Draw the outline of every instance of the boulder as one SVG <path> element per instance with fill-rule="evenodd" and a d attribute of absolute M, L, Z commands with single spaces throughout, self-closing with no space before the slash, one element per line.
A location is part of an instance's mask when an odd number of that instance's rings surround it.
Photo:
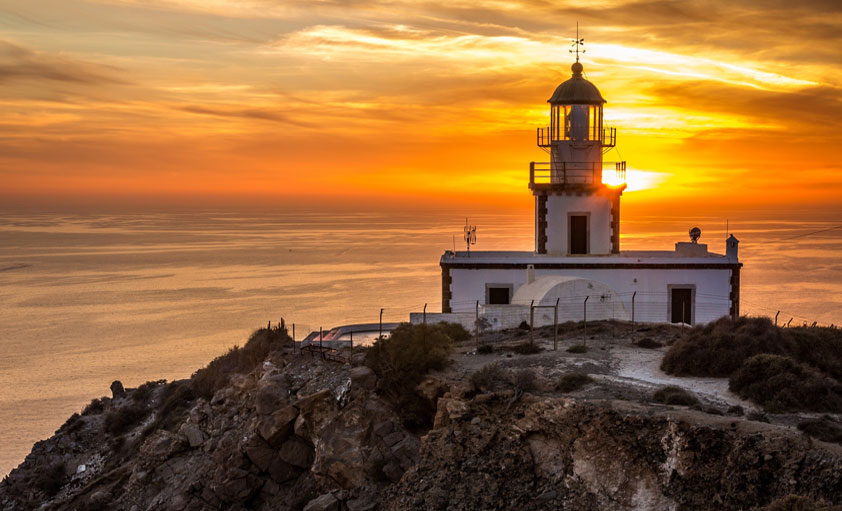
<path fill-rule="evenodd" d="M 273 462 L 277 457 L 277 451 L 258 438 L 252 438 L 246 446 L 245 451 L 246 455 L 252 463 L 264 472 L 268 471 Z"/>
<path fill-rule="evenodd" d="M 120 380 L 116 380 L 112 382 L 110 388 L 112 395 L 113 399 L 117 399 L 125 395 L 125 390 Z"/>
<path fill-rule="evenodd" d="M 266 417 L 261 418 L 257 426 L 261 437 L 274 447 L 278 447 L 291 435 L 298 416 L 298 410 L 292 406 L 287 406 L 278 410 Z"/>
<path fill-rule="evenodd" d="M 304 511 L 339 511 L 341 503 L 334 495 L 327 493 L 320 496 L 308 502 L 304 507 Z"/>
<path fill-rule="evenodd" d="M 352 384 L 356 388 L 360 388 L 368 390 L 372 390 L 376 387 L 377 381 L 377 377 L 373 370 L 366 366 L 360 366 L 354 367 L 349 372 Z"/>
<path fill-rule="evenodd" d="M 186 423 L 180 427 L 179 431 L 186 439 L 191 448 L 195 448 L 201 446 L 205 440 L 205 434 L 197 425 L 190 423 Z"/>
<path fill-rule="evenodd" d="M 261 379 L 257 387 L 255 398 L 255 405 L 257 412 L 261 415 L 269 415 L 279 408 L 286 404 L 289 393 L 289 387 L 282 375 L 275 375 L 271 377 Z"/>
<path fill-rule="evenodd" d="M 279 456 L 282 460 L 291 465 L 305 469 L 309 469 L 313 462 L 314 456 L 313 448 L 302 440 L 292 437 L 284 442 L 279 451 Z"/>

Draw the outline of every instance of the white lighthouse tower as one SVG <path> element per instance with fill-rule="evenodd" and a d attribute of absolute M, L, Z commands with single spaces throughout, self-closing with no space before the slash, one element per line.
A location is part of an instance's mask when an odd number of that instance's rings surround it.
<path fill-rule="evenodd" d="M 579 62 L 577 53 L 577 60 L 572 66 L 572 77 L 558 86 L 550 99 L 550 127 L 538 129 L 537 136 L 538 145 L 550 153 L 550 161 L 545 163 L 531 162 L 529 186 L 535 198 L 535 253 L 563 256 L 619 254 L 620 197 L 626 185 L 610 186 L 603 183 L 604 168 L 603 153 L 615 145 L 616 129 L 603 127 L 603 106 L 606 102 L 595 85 L 583 77 L 583 65 Z M 609 171 L 618 173 L 617 182 L 625 183 L 625 162 L 610 163 Z M 581 40 L 575 40 L 577 51 Z"/>
<path fill-rule="evenodd" d="M 481 317 L 495 328 L 513 328 L 525 321 L 537 324 L 595 319 L 696 324 L 739 315 L 741 261 L 738 256 L 738 242 L 733 236 L 727 240 L 725 255 L 709 252 L 706 244 L 697 243 L 702 231 L 696 228 L 690 230 L 691 242 L 675 242 L 675 249 L 620 251 L 620 200 L 625 188 L 626 163 L 602 161 L 605 152 L 616 145 L 616 130 L 603 126 L 603 108 L 606 102 L 597 87 L 586 79 L 578 56 L 583 39 L 574 40 L 576 57 L 571 77 L 556 87 L 548 102 L 550 106 L 550 126 L 537 130 L 537 144 L 549 154 L 548 162 L 530 162 L 529 187 L 535 199 L 535 251 L 447 251 L 441 256 L 442 282 L 442 311 L 437 320 L 456 321 L 472 328 Z M 429 314 L 411 316 L 413 322 L 428 318 Z"/>

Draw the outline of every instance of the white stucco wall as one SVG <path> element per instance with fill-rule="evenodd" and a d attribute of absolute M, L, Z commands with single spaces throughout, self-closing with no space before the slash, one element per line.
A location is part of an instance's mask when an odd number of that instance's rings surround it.
<path fill-rule="evenodd" d="M 611 198 L 601 195 L 585 195 L 581 196 L 559 195 L 552 195 L 547 197 L 547 242 L 546 246 L 548 254 L 568 255 L 569 249 L 569 214 L 589 214 L 589 254 L 609 254 L 611 249 Z"/>
<path fill-rule="evenodd" d="M 602 294 L 596 293 L 588 299 L 588 317 L 616 317 L 623 320 L 619 306 L 630 316 L 632 312 L 632 293 L 637 292 L 635 299 L 635 320 L 645 322 L 669 322 L 670 286 L 694 286 L 694 298 L 693 323 L 706 323 L 730 314 L 730 269 L 575 269 L 553 270 L 535 269 L 535 276 L 558 275 L 575 276 L 600 282 L 615 290 L 622 304 L 616 304 L 609 300 L 600 300 Z M 486 283 L 503 284 L 512 284 L 515 291 L 526 282 L 526 269 L 462 269 L 454 267 L 450 269 L 452 298 L 450 304 L 453 312 L 474 312 L 477 300 L 484 305 L 486 293 Z M 585 295 L 562 298 L 560 305 L 560 322 L 581 319 Z"/>

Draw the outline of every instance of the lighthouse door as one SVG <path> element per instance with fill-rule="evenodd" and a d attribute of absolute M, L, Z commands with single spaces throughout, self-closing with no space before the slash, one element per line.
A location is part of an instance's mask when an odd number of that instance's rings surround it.
<path fill-rule="evenodd" d="M 570 215 L 569 220 L 570 231 L 569 242 L 569 254 L 588 254 L 588 215 Z"/>
<path fill-rule="evenodd" d="M 671 316 L 670 321 L 673 323 L 680 323 L 693 324 L 693 319 L 692 314 L 693 310 L 692 305 L 692 288 L 671 288 Z"/>

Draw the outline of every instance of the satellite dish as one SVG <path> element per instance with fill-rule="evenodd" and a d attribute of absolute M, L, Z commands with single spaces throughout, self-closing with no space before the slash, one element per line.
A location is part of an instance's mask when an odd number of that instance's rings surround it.
<path fill-rule="evenodd" d="M 689 231 L 689 235 L 692 243 L 697 243 L 701 235 L 701 231 L 699 227 L 694 227 Z"/>

